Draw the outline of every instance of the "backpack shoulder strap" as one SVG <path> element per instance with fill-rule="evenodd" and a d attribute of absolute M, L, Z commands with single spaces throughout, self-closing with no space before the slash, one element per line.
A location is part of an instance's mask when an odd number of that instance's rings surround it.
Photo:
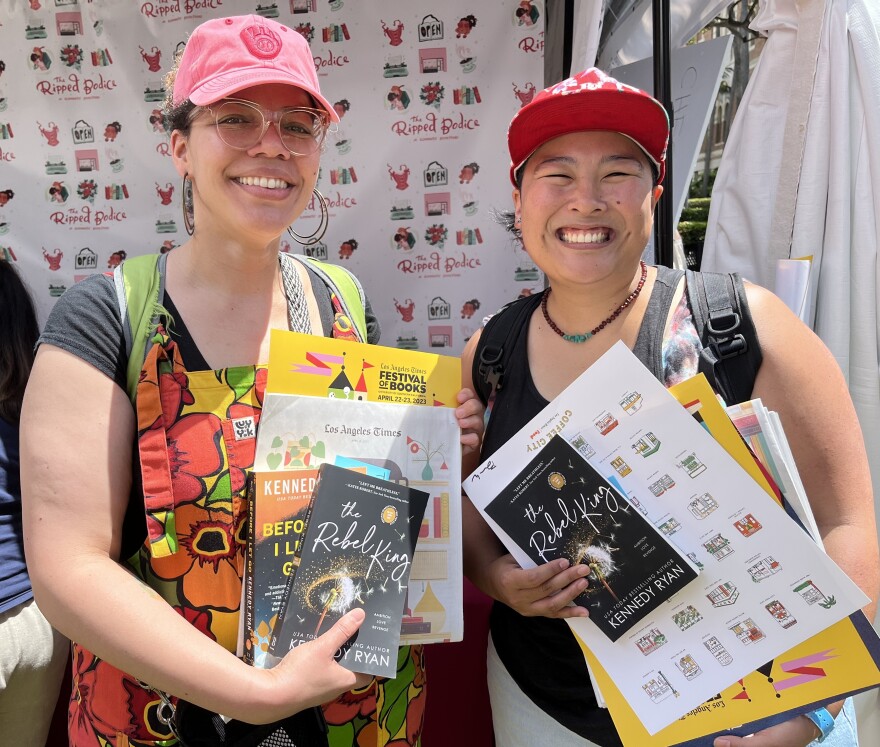
<path fill-rule="evenodd" d="M 364 291 L 359 281 L 350 271 L 343 267 L 300 255 L 281 253 L 282 261 L 298 261 L 305 265 L 321 278 L 324 283 L 336 296 L 342 306 L 344 312 L 353 324 L 361 342 L 367 342 L 367 333 L 365 311 L 366 300 Z"/>
<path fill-rule="evenodd" d="M 127 357 L 126 388 L 130 398 L 134 402 L 138 380 L 148 348 L 149 338 L 155 330 L 159 315 L 163 312 L 161 301 L 164 291 L 164 274 L 167 254 L 150 254 L 127 259 L 113 270 L 113 280 L 119 307 Z"/>
<path fill-rule="evenodd" d="M 729 405 L 751 399 L 755 379 L 763 357 L 741 277 L 735 273 L 700 273 L 686 271 L 687 292 L 697 333 L 703 346 L 699 362 L 698 370 L 706 375 L 710 382 Z"/>
<path fill-rule="evenodd" d="M 488 404 L 493 395 L 503 387 L 505 371 L 509 363 L 516 337 L 539 303 L 543 294 L 540 293 L 510 302 L 489 318 L 482 331 L 475 352 L 473 361 L 472 378 L 476 393 L 484 405 Z"/>

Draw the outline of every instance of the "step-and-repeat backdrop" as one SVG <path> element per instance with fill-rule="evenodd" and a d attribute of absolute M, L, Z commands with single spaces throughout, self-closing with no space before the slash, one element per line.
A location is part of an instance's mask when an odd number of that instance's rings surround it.
<path fill-rule="evenodd" d="M 306 249 L 286 238 L 284 248 L 346 265 L 361 278 L 383 327 L 383 344 L 457 355 L 484 315 L 508 301 L 542 288 L 542 278 L 527 256 L 496 223 L 492 211 L 511 208 L 505 129 L 514 113 L 543 86 L 544 2 L 385 1 L 371 4 L 347 0 L 283 0 L 258 4 L 215 0 L 0 0 L 0 259 L 14 262 L 24 275 L 44 321 L 55 300 L 68 286 L 137 254 L 170 251 L 186 240 L 181 208 L 181 186 L 170 160 L 168 138 L 161 121 L 162 77 L 195 26 L 212 17 L 256 12 L 289 25 L 309 40 L 323 91 L 343 118 L 325 150 L 318 187 L 329 201 L 330 225 L 321 243 Z M 317 225 L 320 212 L 312 205 L 295 227 L 304 236 Z"/>

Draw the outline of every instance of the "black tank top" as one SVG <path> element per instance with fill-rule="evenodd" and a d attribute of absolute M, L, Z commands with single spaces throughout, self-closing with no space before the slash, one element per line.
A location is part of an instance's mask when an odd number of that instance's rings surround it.
<path fill-rule="evenodd" d="M 567 623 L 563 620 L 540 617 L 524 617 L 502 603 L 495 601 L 490 617 L 491 636 L 499 657 L 518 686 L 536 705 L 573 732 L 603 747 L 618 747 L 622 744 L 607 709 L 598 707 L 583 655 Z M 528 325 L 527 321 L 519 331 L 513 345 L 511 358 L 505 369 L 505 385 L 497 395 L 486 432 L 481 457 L 484 461 L 549 403 L 538 392 L 532 379 L 527 357 L 527 337 Z M 633 352 L 664 385 L 667 377 L 664 369 L 664 332 L 670 306 L 683 272 L 657 266 L 657 276 Z M 539 307 L 541 294 L 528 298 L 533 311 Z"/>

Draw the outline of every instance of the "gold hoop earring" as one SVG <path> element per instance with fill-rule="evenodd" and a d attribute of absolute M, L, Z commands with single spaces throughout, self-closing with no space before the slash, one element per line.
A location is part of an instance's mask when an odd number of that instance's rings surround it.
<path fill-rule="evenodd" d="M 287 231 L 292 238 L 304 246 L 311 246 L 319 242 L 325 233 L 329 224 L 329 213 L 324 196 L 314 187 L 313 192 L 315 198 L 319 202 L 321 210 L 321 219 L 318 227 L 313 234 L 306 236 L 300 236 L 293 230 L 292 225 L 288 227 Z"/>
<path fill-rule="evenodd" d="M 192 182 L 188 179 L 188 175 L 185 174 L 183 178 L 182 195 L 182 203 L 184 226 L 186 231 L 189 236 L 193 235 L 195 226 L 194 221 L 194 211 Z"/>

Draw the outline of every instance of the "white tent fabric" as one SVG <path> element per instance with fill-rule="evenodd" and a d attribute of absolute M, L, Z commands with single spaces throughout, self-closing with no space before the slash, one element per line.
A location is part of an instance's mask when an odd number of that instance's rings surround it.
<path fill-rule="evenodd" d="M 846 377 L 864 432 L 875 488 L 875 504 L 880 517 L 880 326 L 878 239 L 880 235 L 880 5 L 874 0 L 764 0 L 752 27 L 769 36 L 732 127 L 714 188 L 702 266 L 705 270 L 738 271 L 752 281 L 773 289 L 776 258 L 813 255 L 812 289 L 816 295 L 814 329 L 833 352 Z M 865 744 L 880 744 L 880 702 L 874 692 L 860 703 L 860 730 Z M 810 70 L 801 63 L 809 46 L 799 35 L 811 22 L 818 5 L 818 35 Z M 779 218 L 791 194 L 792 223 Z M 802 162 L 796 144 L 802 139 Z"/>
<path fill-rule="evenodd" d="M 632 63 L 653 56 L 653 13 L 651 0 L 641 0 L 629 6 L 610 33 L 598 53 L 597 66 L 609 71 L 618 66 Z M 670 0 L 670 12 L 669 25 L 671 50 L 683 46 L 699 31 L 728 6 L 734 0 Z"/>

